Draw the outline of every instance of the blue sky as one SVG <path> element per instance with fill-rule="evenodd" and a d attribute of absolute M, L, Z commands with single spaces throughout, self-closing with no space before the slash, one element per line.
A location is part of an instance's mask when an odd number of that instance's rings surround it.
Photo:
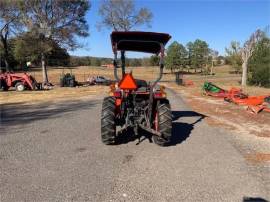
<path fill-rule="evenodd" d="M 224 1 L 204 0 L 189 1 L 173 0 L 135 0 L 136 7 L 146 7 L 153 12 L 152 28 L 140 27 L 136 30 L 162 32 L 169 33 L 172 37 L 170 43 L 176 40 L 180 43 L 185 44 L 198 38 L 204 40 L 209 44 L 210 48 L 217 50 L 220 54 L 224 54 L 224 48 L 229 45 L 230 41 L 236 40 L 242 43 L 249 37 L 252 32 L 259 28 L 264 28 L 270 24 L 270 0 L 266 1 L 254 0 L 228 0 Z M 100 5 L 100 1 L 91 1 L 91 8 L 88 12 L 86 17 L 89 24 L 90 37 L 84 38 L 77 39 L 85 47 L 69 53 L 73 55 L 84 56 L 112 57 L 112 54 L 109 37 L 111 30 L 104 29 L 100 31 L 97 30 L 96 25 L 100 18 L 98 15 L 98 9 Z M 135 57 L 148 56 L 136 53 L 129 53 L 128 57 Z"/>

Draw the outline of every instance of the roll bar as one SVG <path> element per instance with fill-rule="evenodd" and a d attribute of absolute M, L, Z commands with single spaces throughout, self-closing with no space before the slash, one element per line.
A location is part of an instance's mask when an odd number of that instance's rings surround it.
<path fill-rule="evenodd" d="M 161 79 L 163 74 L 164 64 L 164 51 L 165 53 L 164 45 L 162 43 L 158 43 L 160 47 L 160 53 L 159 68 L 160 66 L 159 76 L 155 81 L 151 81 L 153 82 L 152 86 L 155 86 Z M 113 46 L 114 58 L 113 62 L 114 68 L 114 75 L 115 79 L 119 82 L 120 80 L 119 76 L 118 78 L 117 69 L 118 68 L 117 61 L 117 44 L 114 44 Z M 121 50 L 121 61 L 122 77 L 122 79 L 125 73 L 125 51 L 123 50 Z"/>

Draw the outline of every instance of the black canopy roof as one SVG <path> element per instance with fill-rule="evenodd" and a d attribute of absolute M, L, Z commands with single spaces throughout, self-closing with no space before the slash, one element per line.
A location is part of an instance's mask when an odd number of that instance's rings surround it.
<path fill-rule="evenodd" d="M 114 47 L 117 47 L 117 50 L 130 51 L 134 51 L 150 53 L 158 54 L 160 52 L 161 46 L 160 48 L 160 43 L 164 45 L 164 47 L 171 37 L 170 35 L 165 33 L 145 32 L 132 31 L 124 32 L 118 32 L 114 31 L 111 35 L 111 40 L 113 48 L 114 50 Z"/>

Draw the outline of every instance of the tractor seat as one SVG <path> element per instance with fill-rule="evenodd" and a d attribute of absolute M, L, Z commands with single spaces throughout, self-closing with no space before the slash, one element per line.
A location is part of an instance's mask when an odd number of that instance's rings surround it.
<path fill-rule="evenodd" d="M 148 87 L 148 85 L 146 81 L 145 80 L 135 79 L 135 80 L 137 87 L 137 91 L 142 92 L 146 92 Z"/>

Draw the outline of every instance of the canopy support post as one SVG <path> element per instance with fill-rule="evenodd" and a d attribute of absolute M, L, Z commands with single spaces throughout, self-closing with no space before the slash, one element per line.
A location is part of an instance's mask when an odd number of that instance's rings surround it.
<path fill-rule="evenodd" d="M 117 62 L 117 48 L 114 44 L 113 48 L 114 56 L 113 64 L 114 66 L 114 75 L 115 79 L 119 82 L 120 80 L 117 73 L 117 67 L 118 69 Z"/>
<path fill-rule="evenodd" d="M 160 67 L 159 76 L 154 82 L 151 86 L 150 84 L 150 93 L 148 109 L 150 109 L 149 112 L 148 116 L 149 116 L 150 123 L 154 122 L 153 121 L 152 118 L 153 118 L 152 114 L 153 104 L 153 89 L 157 83 L 161 80 L 163 74 L 164 62 L 164 50 L 165 52 L 164 46 L 161 42 L 160 44 L 160 58 L 159 65 Z"/>
<path fill-rule="evenodd" d="M 124 77 L 125 73 L 125 51 L 121 51 L 121 63 L 122 75 L 122 79 Z"/>

